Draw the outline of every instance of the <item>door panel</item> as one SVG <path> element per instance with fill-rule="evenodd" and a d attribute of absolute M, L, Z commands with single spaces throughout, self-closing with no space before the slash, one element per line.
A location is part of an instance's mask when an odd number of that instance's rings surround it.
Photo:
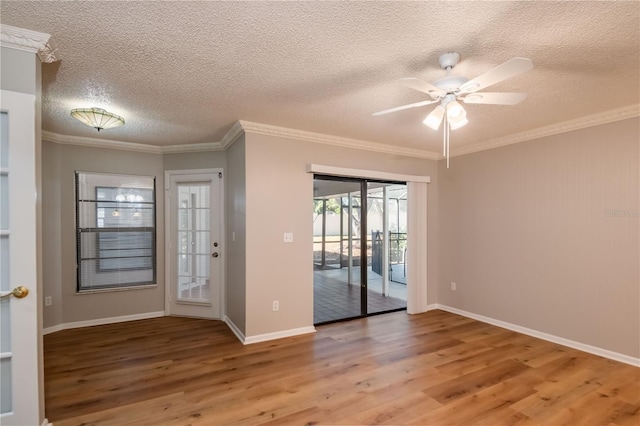
<path fill-rule="evenodd" d="M 370 314 L 406 308 L 406 272 L 404 255 L 406 246 L 406 210 L 407 192 L 405 184 L 391 184 L 375 182 L 368 182 L 367 199 L 367 225 L 368 235 L 371 240 L 369 246 L 369 266 L 367 278 L 367 313 Z"/>
<path fill-rule="evenodd" d="M 168 302 L 168 310 L 171 315 L 177 315 L 220 319 L 222 315 L 221 276 L 222 249 L 221 232 L 220 178 L 218 171 L 207 173 L 188 174 L 175 172 L 168 172 L 169 199 L 167 203 L 170 228 L 167 234 L 169 249 L 167 255 L 168 268 L 167 279 L 169 283 Z"/>
<path fill-rule="evenodd" d="M 362 316 L 362 302 L 360 249 L 361 233 L 360 191 L 362 187 L 359 182 L 324 179 L 315 179 L 314 185 L 314 323 L 321 323 Z"/>
<path fill-rule="evenodd" d="M 38 325 L 36 241 L 36 201 L 34 196 L 36 192 L 35 149 L 35 96 L 2 90 L 0 98 L 1 121 L 0 126 L 1 141 L 0 146 L 0 234 L 0 289 L 2 297 L 0 304 L 0 375 L 0 423 L 7 426 L 16 425 L 40 425 L 39 413 L 38 360 L 40 354 L 38 346 L 39 332 Z M 22 299 L 9 294 L 17 286 L 26 286 L 30 293 Z"/>

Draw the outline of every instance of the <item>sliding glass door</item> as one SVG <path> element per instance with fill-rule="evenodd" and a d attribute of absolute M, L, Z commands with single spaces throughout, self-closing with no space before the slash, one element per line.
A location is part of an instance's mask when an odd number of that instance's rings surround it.
<path fill-rule="evenodd" d="M 393 267 L 404 261 L 406 234 L 406 185 L 402 183 L 376 182 L 359 179 L 315 175 L 314 182 L 313 225 L 314 229 L 314 323 L 319 324 L 396 310 L 406 309 L 406 279 L 401 283 L 401 275 L 406 268 Z M 402 231 L 404 238 L 398 237 Z"/>
<path fill-rule="evenodd" d="M 360 317 L 362 312 L 360 243 L 362 233 L 360 228 L 362 183 L 357 181 L 316 178 L 314 182 L 314 210 L 313 215 L 314 237 L 314 323 L 323 323 L 347 318 Z"/>
<path fill-rule="evenodd" d="M 367 227 L 369 239 L 369 255 L 367 275 L 367 314 L 378 313 L 401 309 L 406 309 L 406 267 L 407 193 L 406 184 L 395 184 L 375 182 L 367 182 Z"/>

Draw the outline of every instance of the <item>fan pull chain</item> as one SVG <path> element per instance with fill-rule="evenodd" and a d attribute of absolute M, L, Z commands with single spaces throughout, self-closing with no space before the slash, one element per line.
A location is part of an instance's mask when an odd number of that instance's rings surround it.
<path fill-rule="evenodd" d="M 443 119 L 444 119 L 443 134 L 443 157 L 446 157 L 447 151 L 447 139 L 446 135 L 447 131 L 447 124 L 448 126 L 446 115 L 445 115 Z"/>
<path fill-rule="evenodd" d="M 448 170 L 449 166 L 450 160 L 449 162 L 450 154 L 450 130 L 449 125 L 446 114 L 445 113 L 444 120 L 444 127 L 443 148 L 444 152 L 443 154 L 446 158 L 446 166 Z"/>

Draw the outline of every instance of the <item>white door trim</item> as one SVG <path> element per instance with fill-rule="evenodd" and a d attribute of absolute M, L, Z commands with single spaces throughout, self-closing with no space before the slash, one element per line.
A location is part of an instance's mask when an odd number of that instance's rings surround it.
<path fill-rule="evenodd" d="M 355 169 L 339 167 L 314 164 L 308 164 L 306 170 L 308 173 L 323 174 L 335 176 L 352 177 L 368 179 L 374 179 L 395 181 L 402 182 L 419 182 L 430 183 L 430 176 L 408 175 L 373 170 Z"/>
<path fill-rule="evenodd" d="M 165 315 L 170 315 L 171 273 L 170 261 L 171 257 L 170 245 L 172 241 L 171 236 L 171 178 L 175 176 L 202 174 L 222 174 L 220 182 L 219 198 L 217 201 L 219 206 L 220 222 L 220 240 L 221 242 L 219 250 L 221 261 L 219 276 L 220 281 L 219 304 L 220 320 L 226 317 L 226 253 L 225 212 L 224 170 L 220 168 L 206 169 L 172 170 L 165 171 L 165 180 L 164 184 L 165 200 L 164 210 L 165 216 L 165 291 Z"/>

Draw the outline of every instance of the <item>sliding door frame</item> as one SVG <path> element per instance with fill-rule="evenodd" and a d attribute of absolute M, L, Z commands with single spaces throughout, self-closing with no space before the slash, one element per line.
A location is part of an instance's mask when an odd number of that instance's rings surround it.
<path fill-rule="evenodd" d="M 369 313 L 368 304 L 368 256 L 367 252 L 368 232 L 368 183 L 377 183 L 393 185 L 408 185 L 405 181 L 386 180 L 365 178 L 361 177 L 341 176 L 314 173 L 313 179 L 333 181 L 337 181 L 357 183 L 360 185 L 360 285 L 360 315 L 353 317 L 349 317 L 335 320 L 340 321 L 348 319 L 359 318 L 392 312 L 406 310 L 407 308 L 402 308 L 385 311 Z M 352 221 L 353 209 L 352 203 L 349 208 L 348 217 L 349 221 Z M 384 216 L 388 216 L 388 211 L 384 210 Z M 342 201 L 341 203 L 341 216 L 342 214 Z"/>
<path fill-rule="evenodd" d="M 407 311 L 410 315 L 425 312 L 429 309 L 427 295 L 427 261 L 428 257 L 427 234 L 427 188 L 432 179 L 428 176 L 400 174 L 380 171 L 348 168 L 310 163 L 306 167 L 306 172 L 312 174 L 349 177 L 359 177 L 363 179 L 401 181 L 406 182 L 409 196 L 408 203 L 408 233 L 407 246 L 408 250 L 407 271 Z"/>

